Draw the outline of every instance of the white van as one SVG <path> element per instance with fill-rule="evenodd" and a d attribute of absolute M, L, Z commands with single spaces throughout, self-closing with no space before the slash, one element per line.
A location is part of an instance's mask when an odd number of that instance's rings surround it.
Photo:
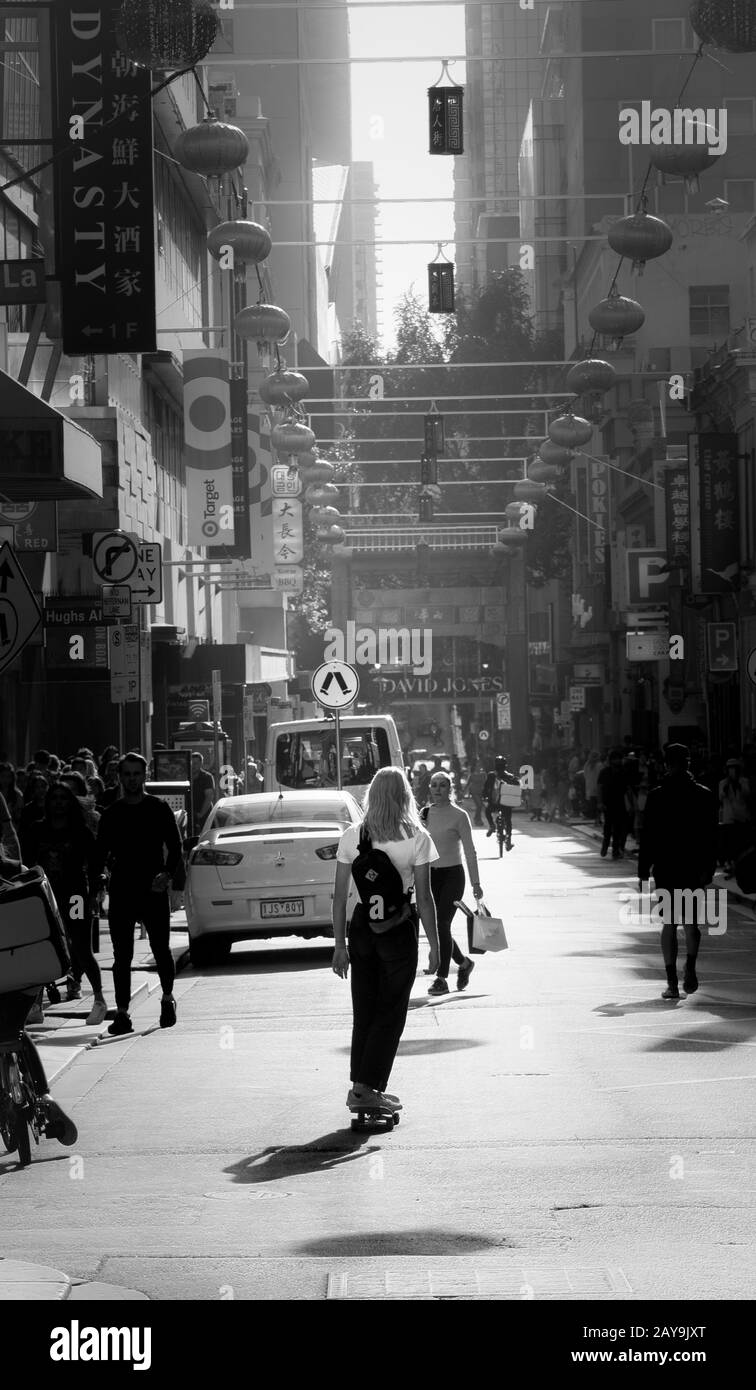
<path fill-rule="evenodd" d="M 335 724 L 333 719 L 316 719 L 287 721 L 271 725 L 268 729 L 265 768 L 265 791 L 276 791 L 280 789 L 311 790 L 337 787 L 337 773 Z M 342 787 L 362 802 L 368 786 L 378 768 L 393 766 L 404 769 L 404 762 L 398 733 L 392 716 L 382 715 L 345 715 L 340 720 Z"/>

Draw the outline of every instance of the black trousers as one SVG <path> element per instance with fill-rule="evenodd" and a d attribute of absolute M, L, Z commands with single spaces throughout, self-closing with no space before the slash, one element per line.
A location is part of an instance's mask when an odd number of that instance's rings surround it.
<path fill-rule="evenodd" d="M 491 806 L 490 803 L 486 805 L 485 814 L 489 827 L 492 831 L 496 829 L 496 822 L 495 818 L 499 810 L 502 810 L 505 835 L 506 838 L 510 838 L 512 834 L 512 808 L 509 806 Z"/>
<path fill-rule="evenodd" d="M 25 1019 L 36 1001 L 37 991 L 33 990 L 5 995 L 0 995 L 0 1035 L 4 1041 L 20 1040 L 20 1052 L 39 1097 L 49 1093 L 49 1085 L 40 1055 L 32 1039 L 24 1030 Z"/>
<path fill-rule="evenodd" d="M 131 995 L 131 969 L 134 945 L 134 931 L 137 921 L 144 924 L 164 994 L 171 995 L 175 977 L 175 966 L 170 947 L 170 911 L 169 896 L 166 891 L 145 891 L 126 897 L 120 889 L 113 890 L 111 885 L 109 916 L 108 922 L 114 954 L 113 972 L 116 1008 L 128 1011 Z"/>
<path fill-rule="evenodd" d="M 350 1074 L 352 1082 L 385 1091 L 406 1021 L 410 996 L 418 965 L 418 922 L 414 911 L 411 919 L 381 935 L 375 934 L 364 919 L 364 910 L 358 905 L 350 922 L 348 935 L 351 970 L 351 990 L 353 1010 Z"/>
<path fill-rule="evenodd" d="M 628 818 L 625 810 L 618 808 L 604 808 L 602 851 L 607 851 L 611 841 L 612 853 L 619 853 L 623 849 L 628 830 Z"/>
<path fill-rule="evenodd" d="M 435 902 L 439 941 L 439 964 L 436 976 L 444 979 L 448 977 L 451 959 L 460 965 L 466 958 L 454 940 L 451 931 L 451 923 L 457 910 L 453 904 L 462 898 L 465 888 L 465 872 L 462 865 L 454 865 L 443 868 L 436 868 L 431 865 L 430 878 L 431 892 Z"/>

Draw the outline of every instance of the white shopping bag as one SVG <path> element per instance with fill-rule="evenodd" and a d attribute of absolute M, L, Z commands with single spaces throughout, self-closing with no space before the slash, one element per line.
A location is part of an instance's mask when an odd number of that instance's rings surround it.
<path fill-rule="evenodd" d="M 482 902 L 474 916 L 472 927 L 472 945 L 480 951 L 493 952 L 503 951 L 508 948 L 508 944 L 502 919 L 493 917 Z"/>

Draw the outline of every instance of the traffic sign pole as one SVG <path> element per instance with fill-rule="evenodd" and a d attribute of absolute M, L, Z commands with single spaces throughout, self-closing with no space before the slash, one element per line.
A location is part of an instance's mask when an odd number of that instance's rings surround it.
<path fill-rule="evenodd" d="M 342 790 L 341 742 L 340 717 L 338 710 L 334 711 L 335 727 L 336 758 L 337 762 L 337 789 Z"/>

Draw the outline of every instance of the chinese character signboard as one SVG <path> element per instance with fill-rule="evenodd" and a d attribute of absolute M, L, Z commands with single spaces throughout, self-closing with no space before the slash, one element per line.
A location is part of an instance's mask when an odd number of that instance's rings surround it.
<path fill-rule="evenodd" d="M 666 533 L 668 562 L 671 568 L 682 568 L 685 572 L 685 583 L 689 582 L 689 575 L 691 559 L 691 522 L 689 469 L 686 463 L 678 467 L 667 470 L 664 477 L 666 512 Z"/>
<path fill-rule="evenodd" d="M 435 86 L 428 89 L 429 113 L 429 154 L 459 155 L 463 153 L 463 88 L 456 86 L 445 87 Z"/>
<path fill-rule="evenodd" d="M 234 516 L 234 543 L 228 553 L 237 558 L 251 558 L 250 520 L 249 509 L 249 454 L 247 434 L 247 384 L 243 378 L 233 377 L 230 382 L 231 432 L 231 450 Z"/>
<path fill-rule="evenodd" d="M 156 350 L 152 152 L 153 148 L 151 75 L 118 50 L 115 35 L 116 4 L 83 7 L 79 0 L 56 0 L 53 12 L 56 29 L 56 127 L 71 138 L 72 152 L 56 162 L 56 216 L 64 353 L 72 357 L 91 353 L 150 352 Z"/>
<path fill-rule="evenodd" d="M 428 280 L 429 312 L 436 313 L 444 313 L 453 312 L 455 307 L 455 290 L 454 265 L 449 262 L 431 262 L 428 266 Z"/>
<path fill-rule="evenodd" d="M 738 570 L 739 552 L 738 441 L 735 434 L 703 434 L 697 436 L 697 459 L 698 519 L 700 527 L 700 572 L 694 577 L 698 582 L 698 591 L 704 593 L 729 593 L 733 591 L 732 581 Z"/>
<path fill-rule="evenodd" d="M 274 561 L 276 565 L 290 566 L 301 562 L 303 558 L 303 539 L 302 506 L 298 500 L 274 497 L 273 502 L 273 545 Z"/>
<path fill-rule="evenodd" d="M 188 519 L 188 544 L 212 547 L 234 546 L 235 522 L 231 430 L 231 410 L 228 361 L 214 350 L 184 350 L 184 413 L 186 482 Z"/>

